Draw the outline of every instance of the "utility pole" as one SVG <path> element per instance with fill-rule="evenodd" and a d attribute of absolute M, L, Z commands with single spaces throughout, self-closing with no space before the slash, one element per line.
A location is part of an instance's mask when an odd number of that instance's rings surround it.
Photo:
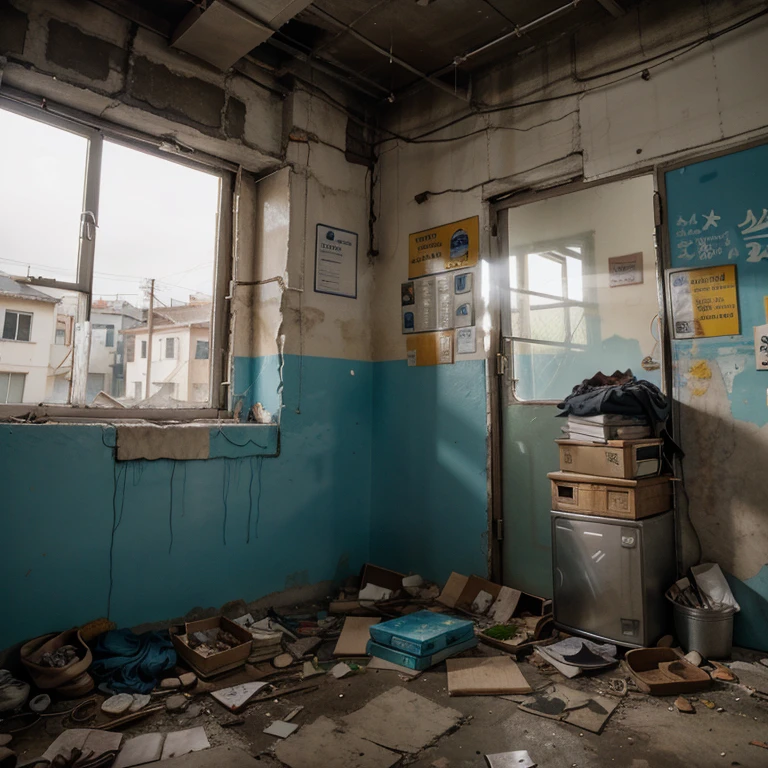
<path fill-rule="evenodd" d="M 147 348 L 146 371 L 145 399 L 149 399 L 151 392 L 151 371 L 152 349 L 153 325 L 154 293 L 155 279 L 150 279 L 150 285 L 148 319 L 148 335 Z"/>

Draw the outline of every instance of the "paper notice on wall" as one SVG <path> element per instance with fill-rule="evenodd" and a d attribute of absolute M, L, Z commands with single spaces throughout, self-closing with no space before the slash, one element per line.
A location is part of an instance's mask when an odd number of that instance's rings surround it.
<path fill-rule="evenodd" d="M 674 339 L 682 339 L 736 335 L 740 334 L 738 297 L 735 265 L 692 269 L 674 270 L 669 273 L 669 290 L 672 313 Z"/>
<path fill-rule="evenodd" d="M 632 254 L 609 258 L 609 287 L 613 288 L 618 287 L 643 283 L 643 256 L 642 252 Z"/>
<path fill-rule="evenodd" d="M 476 352 L 476 329 L 473 325 L 472 327 L 461 328 L 456 331 L 456 350 L 457 354 L 472 354 Z"/>
<path fill-rule="evenodd" d="M 754 338 L 755 350 L 756 370 L 768 370 L 768 324 L 754 327 Z"/>
<path fill-rule="evenodd" d="M 474 297 L 473 284 L 474 276 L 472 272 L 466 272 L 454 275 L 453 318 L 454 328 L 464 328 L 474 325 Z"/>
<path fill-rule="evenodd" d="M 406 339 L 407 351 L 407 360 L 408 366 L 430 366 L 442 364 L 450 364 L 454 362 L 454 330 L 428 333 L 413 334 Z"/>
<path fill-rule="evenodd" d="M 474 275 L 471 271 L 458 274 L 444 274 L 428 276 L 405 282 L 401 284 L 402 333 L 407 334 L 447 330 L 474 325 L 474 294 L 473 289 Z"/>
<path fill-rule="evenodd" d="M 358 237 L 356 233 L 322 224 L 316 224 L 315 292 L 335 295 L 351 298 L 357 298 L 357 251 Z"/>

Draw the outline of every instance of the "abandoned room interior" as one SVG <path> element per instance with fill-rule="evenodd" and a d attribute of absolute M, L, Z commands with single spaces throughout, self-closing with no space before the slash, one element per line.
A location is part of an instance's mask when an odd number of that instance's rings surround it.
<path fill-rule="evenodd" d="M 352 768 L 694 768 L 768 766 L 768 79 L 768 1 L 750 0 L 0 0 L 0 766 Z"/>

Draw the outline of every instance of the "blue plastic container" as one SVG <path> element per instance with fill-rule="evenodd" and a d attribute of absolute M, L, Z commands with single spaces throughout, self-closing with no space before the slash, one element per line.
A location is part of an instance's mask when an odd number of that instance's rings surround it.
<path fill-rule="evenodd" d="M 427 656 L 468 640 L 474 637 L 474 625 L 472 621 L 424 610 L 371 626 L 370 631 L 371 638 L 378 644 L 416 656 Z"/>
<path fill-rule="evenodd" d="M 369 640 L 367 646 L 368 654 L 407 668 L 419 671 L 427 669 L 443 661 L 448 658 L 475 647 L 478 643 L 477 637 L 472 638 L 451 646 L 435 653 L 422 656 L 413 655 Z"/>

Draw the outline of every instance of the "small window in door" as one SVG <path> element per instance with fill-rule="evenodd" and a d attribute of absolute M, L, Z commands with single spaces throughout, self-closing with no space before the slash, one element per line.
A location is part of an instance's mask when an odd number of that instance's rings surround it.
<path fill-rule="evenodd" d="M 147 341 L 142 339 L 141 344 L 141 359 L 146 359 L 147 357 Z"/>
<path fill-rule="evenodd" d="M 176 337 L 170 337 L 165 339 L 165 359 L 176 359 Z"/>
<path fill-rule="evenodd" d="M 657 319 L 659 310 L 655 268 L 653 181 L 651 175 L 636 178 L 578 189 L 500 211 L 501 235 L 506 247 L 506 259 L 498 280 L 508 284 L 508 300 L 503 303 L 502 331 L 509 344 L 514 398 L 519 401 L 558 402 L 571 393 L 574 387 L 600 370 L 607 374 L 627 369 L 661 387 Z M 641 254 L 641 270 L 635 282 L 618 285 L 610 280 L 611 261 L 617 257 Z"/>

